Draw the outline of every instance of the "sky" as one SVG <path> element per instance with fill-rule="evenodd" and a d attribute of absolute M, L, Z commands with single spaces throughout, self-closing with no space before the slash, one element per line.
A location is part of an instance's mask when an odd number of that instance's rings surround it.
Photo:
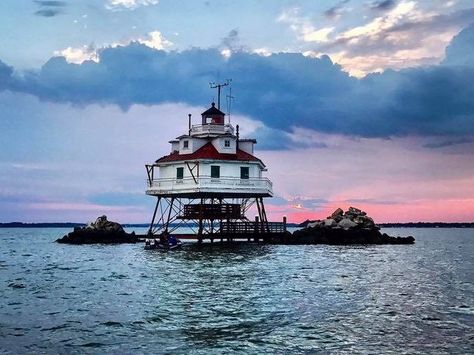
<path fill-rule="evenodd" d="M 273 180 L 275 197 L 266 201 L 267 214 L 272 221 L 287 216 L 290 222 L 324 218 L 338 207 L 354 206 L 363 209 L 378 222 L 440 221 L 453 222 L 474 221 L 474 3 L 470 0 L 374 0 L 298 1 L 86 0 L 82 1 L 6 0 L 0 1 L 0 148 L 0 222 L 87 222 L 102 214 L 123 223 L 147 223 L 151 217 L 154 199 L 144 194 L 146 177 L 145 165 L 170 152 L 169 140 L 186 132 L 188 112 L 196 118 L 217 95 L 208 85 L 232 77 L 232 123 L 241 126 L 242 137 L 257 138 L 256 154 L 268 167 L 267 177 Z"/>

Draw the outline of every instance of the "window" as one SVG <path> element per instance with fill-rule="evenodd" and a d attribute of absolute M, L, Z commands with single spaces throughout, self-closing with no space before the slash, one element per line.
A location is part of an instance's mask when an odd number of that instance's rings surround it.
<path fill-rule="evenodd" d="M 211 178 L 220 178 L 220 166 L 211 166 Z"/>
<path fill-rule="evenodd" d="M 182 167 L 178 167 L 176 170 L 176 179 L 183 179 L 184 173 L 184 168 Z"/>
<path fill-rule="evenodd" d="M 227 148 L 231 147 L 230 146 L 230 140 L 225 140 L 224 142 L 224 146 Z"/>
<path fill-rule="evenodd" d="M 189 145 L 189 141 L 188 140 L 184 140 L 183 143 L 183 147 L 184 149 L 188 149 Z"/>
<path fill-rule="evenodd" d="M 240 169 L 240 173 L 241 179 L 249 179 L 249 167 L 241 167 Z"/>

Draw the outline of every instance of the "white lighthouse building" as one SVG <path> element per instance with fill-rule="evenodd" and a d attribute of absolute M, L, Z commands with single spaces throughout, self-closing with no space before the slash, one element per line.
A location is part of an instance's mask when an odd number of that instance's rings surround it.
<path fill-rule="evenodd" d="M 194 236 L 200 241 L 205 238 L 231 238 L 236 235 L 264 239 L 263 234 L 282 231 L 287 227 L 282 223 L 268 223 L 263 198 L 273 196 L 271 181 L 263 175 L 266 170 L 265 164 L 254 153 L 255 139 L 240 139 L 238 124 L 235 130 L 231 124 L 225 122 L 225 114 L 213 102 L 211 107 L 201 114 L 201 124 L 191 125 L 190 114 L 188 132 L 170 141 L 172 151 L 146 167 L 148 178 L 147 195 L 156 196 L 157 200 L 149 231 L 150 235 L 172 232 L 181 226 L 187 226 L 194 231 Z M 252 205 L 256 205 L 258 217 L 250 221 L 245 214 Z"/>

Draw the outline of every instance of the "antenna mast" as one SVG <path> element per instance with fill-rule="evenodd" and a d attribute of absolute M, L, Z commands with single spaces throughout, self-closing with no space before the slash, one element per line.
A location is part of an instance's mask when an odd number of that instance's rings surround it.
<path fill-rule="evenodd" d="M 225 79 L 227 80 L 223 83 L 221 83 L 217 84 L 213 82 L 209 84 L 211 89 L 216 88 L 218 89 L 218 108 L 220 111 L 220 100 L 221 88 L 227 86 L 231 84 L 232 79 Z"/>
<path fill-rule="evenodd" d="M 236 97 L 232 96 L 232 91 L 230 86 L 229 91 L 229 95 L 226 95 L 227 101 L 227 108 L 229 120 L 229 125 L 231 121 L 231 107 L 233 99 Z"/>

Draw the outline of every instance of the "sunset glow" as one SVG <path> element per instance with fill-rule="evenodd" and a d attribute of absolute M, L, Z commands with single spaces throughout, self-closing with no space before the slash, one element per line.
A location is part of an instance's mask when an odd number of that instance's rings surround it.
<path fill-rule="evenodd" d="M 265 203 L 270 220 L 280 220 L 286 215 L 291 223 L 324 218 L 337 208 L 353 206 L 364 210 L 378 222 L 442 221 L 459 222 L 474 221 L 474 7 L 470 1 L 298 1 L 294 3 L 246 1 L 233 3 L 178 1 L 125 0 L 88 0 L 80 3 L 35 1 L 27 2 L 6 1 L 0 2 L 0 29 L 9 34 L 0 39 L 0 168 L 0 222 L 19 221 L 33 222 L 88 221 L 103 213 L 125 223 L 148 223 L 153 203 L 145 194 L 145 164 L 169 153 L 169 140 L 186 132 L 190 113 L 194 121 L 216 95 L 208 83 L 231 77 L 233 101 L 230 118 L 233 125 L 239 124 L 242 137 L 257 138 L 255 154 L 265 162 L 275 195 Z"/>

